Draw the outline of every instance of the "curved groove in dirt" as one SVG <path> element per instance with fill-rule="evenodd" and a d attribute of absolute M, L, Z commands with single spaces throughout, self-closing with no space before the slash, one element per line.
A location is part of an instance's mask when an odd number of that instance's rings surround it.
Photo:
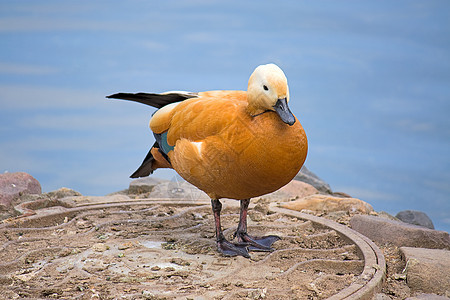
<path fill-rule="evenodd" d="M 33 212 L 31 216 L 18 218 L 0 225 L 0 232 L 6 240 L 0 249 L 11 254 L 11 261 L 0 264 L 0 282 L 18 284 L 6 292 L 27 297 L 64 297 L 70 296 L 84 297 L 96 294 L 88 286 L 93 286 L 107 296 L 130 290 L 126 295 L 142 299 L 142 294 L 128 288 L 132 286 L 139 291 L 143 287 L 138 283 L 145 282 L 159 292 L 155 297 L 172 298 L 173 293 L 183 292 L 184 298 L 199 295 L 209 298 L 263 297 L 269 289 L 268 299 L 276 299 L 283 295 L 301 298 L 312 295 L 320 299 L 369 299 L 379 290 L 386 271 L 384 257 L 374 243 L 347 227 L 325 219 L 281 208 L 272 202 L 267 208 L 271 213 L 258 215 L 260 220 L 249 224 L 249 230 L 257 232 L 277 232 L 285 238 L 275 244 L 277 249 L 270 253 L 252 253 L 252 259 L 222 257 L 214 249 L 214 232 L 209 200 L 142 199 L 110 203 L 88 203 L 72 206 L 60 201 L 58 208 L 46 207 Z M 238 214 L 229 212 L 230 206 L 224 205 L 223 221 L 226 227 L 225 234 L 229 237 L 233 231 Z M 43 289 L 41 276 L 50 279 L 59 278 L 53 285 L 54 289 Z M 26 209 L 40 207 L 38 203 L 25 205 Z M 9 232 L 22 232 L 27 235 L 16 237 Z M 16 274 L 25 274 L 20 282 Z M 43 244 L 48 248 L 32 249 Z M 330 282 L 338 282 L 333 288 L 329 287 Z M 61 224 L 49 226 L 56 221 Z M 31 263 L 25 261 L 31 257 Z M 35 259 L 37 266 L 32 266 Z M 73 265 L 68 267 L 66 261 Z"/>
<path fill-rule="evenodd" d="M 278 207 L 273 202 L 270 206 L 270 208 L 275 211 L 298 217 L 302 219 L 306 219 L 333 229 L 355 243 L 362 253 L 365 262 L 364 269 L 360 276 L 358 281 L 328 299 L 336 300 L 341 299 L 371 299 L 381 288 L 382 283 L 386 273 L 386 265 L 384 257 L 378 247 L 366 237 L 347 227 L 329 220 L 306 214 Z"/>

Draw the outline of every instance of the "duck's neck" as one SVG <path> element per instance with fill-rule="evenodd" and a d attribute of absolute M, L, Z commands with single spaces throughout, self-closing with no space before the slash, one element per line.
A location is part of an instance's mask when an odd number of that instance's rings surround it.
<path fill-rule="evenodd" d="M 253 117 L 263 113 L 267 111 L 265 110 L 260 108 L 256 108 L 252 106 L 248 105 L 246 110 L 249 115 Z"/>
<path fill-rule="evenodd" d="M 248 102 L 246 110 L 247 112 L 250 116 L 255 116 L 263 113 L 268 110 L 264 108 L 263 107 L 262 103 L 262 99 L 254 98 L 249 98 L 247 95 L 247 102 Z"/>

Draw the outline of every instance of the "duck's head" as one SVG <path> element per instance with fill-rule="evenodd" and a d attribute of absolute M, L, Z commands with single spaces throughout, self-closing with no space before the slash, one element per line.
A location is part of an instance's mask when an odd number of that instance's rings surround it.
<path fill-rule="evenodd" d="M 267 64 L 265 65 L 261 65 L 256 68 L 250 77 L 248 84 L 247 96 L 248 98 L 248 111 L 253 116 L 269 111 L 275 111 L 283 122 L 289 125 L 293 125 L 295 122 L 295 118 L 288 106 L 289 98 L 289 90 L 286 77 L 282 70 L 275 64 Z"/>

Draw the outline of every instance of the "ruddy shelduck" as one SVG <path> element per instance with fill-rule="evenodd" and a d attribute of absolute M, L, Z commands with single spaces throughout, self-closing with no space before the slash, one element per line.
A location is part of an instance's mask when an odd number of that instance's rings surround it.
<path fill-rule="evenodd" d="M 262 237 L 253 237 L 247 234 L 247 214 L 250 198 L 259 196 L 275 191 L 290 182 L 299 171 L 306 158 L 307 152 L 307 140 L 305 132 L 300 123 L 288 108 L 289 90 L 286 76 L 276 64 L 259 65 L 250 76 L 247 91 L 210 91 L 197 93 L 181 92 L 170 92 L 159 94 L 137 93 L 119 93 L 107 97 L 135 101 L 158 108 L 150 120 L 150 128 L 153 132 L 156 140 L 140 167 L 130 177 L 135 178 L 148 176 L 159 168 L 172 168 L 183 178 L 208 194 L 211 200 L 215 223 L 218 251 L 227 256 L 241 255 L 250 258 L 248 251 L 272 251 L 272 244 L 280 238 L 273 235 Z M 240 200 L 240 222 L 234 235 L 238 243 L 229 242 L 224 235 L 220 223 L 221 198 L 228 198 Z"/>

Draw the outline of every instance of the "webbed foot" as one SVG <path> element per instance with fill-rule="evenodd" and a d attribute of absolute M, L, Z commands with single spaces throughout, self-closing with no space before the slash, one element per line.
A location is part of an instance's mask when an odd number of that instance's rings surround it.
<path fill-rule="evenodd" d="M 242 256 L 246 258 L 250 258 L 250 256 L 247 249 L 248 245 L 247 243 L 235 243 L 237 244 L 232 243 L 225 239 L 221 239 L 223 240 L 217 241 L 218 251 L 222 253 L 223 255 L 228 256 Z"/>
<path fill-rule="evenodd" d="M 253 237 L 249 235 L 246 233 L 241 233 L 237 232 L 236 231 L 235 236 L 237 236 L 240 243 L 244 243 L 248 245 L 248 250 L 251 251 L 255 251 L 270 252 L 275 250 L 271 247 L 273 243 L 281 239 L 280 237 L 274 235 L 270 235 L 261 237 Z"/>

